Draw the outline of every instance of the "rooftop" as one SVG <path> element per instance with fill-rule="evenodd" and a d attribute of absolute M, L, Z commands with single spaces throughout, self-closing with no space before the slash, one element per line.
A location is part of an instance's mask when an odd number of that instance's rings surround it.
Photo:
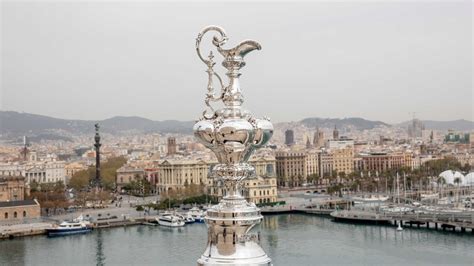
<path fill-rule="evenodd" d="M 35 200 L 29 199 L 28 200 L 12 201 L 4 202 L 0 202 L 0 208 L 3 207 L 12 207 L 23 206 L 34 205 L 38 205 L 38 204 Z"/>

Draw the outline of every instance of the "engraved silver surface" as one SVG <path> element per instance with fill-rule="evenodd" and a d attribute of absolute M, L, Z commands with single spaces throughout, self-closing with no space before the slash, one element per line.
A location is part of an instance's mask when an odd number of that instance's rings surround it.
<path fill-rule="evenodd" d="M 205 99 L 206 109 L 202 114 L 202 118 L 194 125 L 193 132 L 198 141 L 214 152 L 219 162 L 212 170 L 212 177 L 222 181 L 227 193 L 218 204 L 208 209 L 205 219 L 208 229 L 208 243 L 203 255 L 198 260 L 198 265 L 271 265 L 271 260 L 260 246 L 260 234 L 248 233 L 251 229 L 262 221 L 263 217 L 254 203 L 248 203 L 240 193 L 241 182 L 246 178 L 252 178 L 255 174 L 254 168 L 246 162 L 256 149 L 265 145 L 270 139 L 273 133 L 273 126 L 268 118 L 260 119 L 253 117 L 251 113 L 241 108 L 244 101 L 239 81 L 240 70 L 245 64 L 244 57 L 252 51 L 261 49 L 260 44 L 252 40 L 247 40 L 230 49 L 222 48 L 228 39 L 224 30 L 217 26 L 208 26 L 201 31 L 196 40 L 196 50 L 199 57 L 207 66 L 208 81 L 207 92 Z M 207 57 L 202 56 L 200 46 L 203 36 L 209 32 L 216 32 L 212 39 L 212 43 L 223 57 L 222 66 L 227 69 L 228 82 L 225 86 L 223 80 L 214 70 L 214 56 L 211 51 Z M 217 110 L 213 108 L 212 103 L 222 102 L 223 107 Z M 214 86 L 215 80 L 220 87 L 220 92 L 216 92 Z"/>

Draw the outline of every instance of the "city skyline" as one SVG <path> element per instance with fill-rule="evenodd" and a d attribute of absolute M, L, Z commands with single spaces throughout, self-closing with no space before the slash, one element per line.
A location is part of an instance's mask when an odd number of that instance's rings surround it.
<path fill-rule="evenodd" d="M 472 87 L 472 3 L 465 0 L 447 1 L 368 0 L 226 1 L 153 0 L 135 1 L 104 0 L 100 1 L 57 0 L 23 1 L 7 0 L 0 2 L 0 248 L 0 265 L 260 265 L 376 265 L 386 263 L 393 265 L 472 265 L 474 255 L 469 237 L 474 234 L 474 94 Z"/>
<path fill-rule="evenodd" d="M 247 100 L 243 106 L 258 115 L 268 115 L 274 122 L 295 121 L 308 117 L 359 117 L 393 124 L 412 119 L 411 112 L 417 112 L 417 118 L 444 121 L 462 119 L 473 121 L 471 13 L 471 2 L 443 3 L 326 3 L 252 3 L 252 9 L 233 3 L 176 3 L 115 3 L 109 6 L 105 3 L 17 3 L 5 1 L 2 10 L 2 67 L 1 109 L 40 114 L 59 118 L 93 120 L 121 116 L 138 116 L 156 120 L 193 120 L 195 114 L 202 112 L 202 103 L 195 99 L 204 99 L 204 68 L 196 57 L 192 43 L 198 30 L 209 24 L 222 24 L 233 37 L 229 42 L 229 47 L 242 38 L 259 38 L 263 49 L 251 57 L 242 77 L 242 90 Z M 236 11 L 232 14 L 222 14 L 229 6 Z M 21 19 L 27 13 L 30 20 Z"/>

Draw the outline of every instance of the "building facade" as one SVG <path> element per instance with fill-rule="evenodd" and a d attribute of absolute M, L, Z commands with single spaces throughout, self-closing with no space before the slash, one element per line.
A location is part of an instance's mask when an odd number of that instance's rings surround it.
<path fill-rule="evenodd" d="M 329 149 L 341 149 L 350 148 L 354 148 L 354 140 L 350 139 L 343 139 L 341 138 L 337 140 L 328 140 L 327 143 L 326 147 Z"/>
<path fill-rule="evenodd" d="M 320 179 L 321 178 L 326 178 L 333 175 L 333 166 L 334 168 L 333 161 L 333 157 L 332 153 L 331 153 L 326 150 L 325 150 L 318 154 L 319 172 Z"/>
<path fill-rule="evenodd" d="M 125 186 L 129 185 L 132 181 L 139 181 L 144 179 L 145 177 L 145 172 L 143 168 L 133 167 L 132 167 L 128 165 L 123 166 L 117 170 L 116 181 L 116 187 L 117 191 L 123 191 Z"/>
<path fill-rule="evenodd" d="M 159 164 L 157 188 L 158 193 L 162 193 L 170 190 L 183 189 L 185 186 L 193 184 L 198 185 L 206 185 L 208 182 L 209 168 L 211 164 L 209 162 L 202 160 L 165 160 Z"/>
<path fill-rule="evenodd" d="M 276 160 L 276 170 L 278 181 L 280 186 L 299 186 L 307 182 L 308 175 L 317 174 L 318 172 L 318 157 L 316 152 L 310 152 L 300 151 L 296 152 L 292 151 L 278 151 L 275 156 Z"/>
<path fill-rule="evenodd" d="M 67 185 L 65 162 L 63 161 L 47 160 L 49 161 L 32 161 L 26 162 L 4 163 L 0 164 L 0 176 L 22 176 L 26 178 L 26 183 L 29 184 L 32 182 L 40 183 L 49 183 L 62 182 Z"/>
<path fill-rule="evenodd" d="M 25 178 L 20 176 L 3 176 L 5 177 L 0 177 L 0 202 L 5 201 L 13 201 L 24 200 L 25 196 Z"/>
<path fill-rule="evenodd" d="M 253 157 L 249 160 L 249 164 L 250 164 L 255 168 L 255 172 L 257 176 L 274 177 L 276 177 L 276 162 L 275 157 L 271 156 L 261 156 L 259 157 Z"/>
<path fill-rule="evenodd" d="M 342 172 L 342 173 L 349 174 L 353 172 L 354 172 L 354 152 L 352 147 L 347 147 L 349 148 L 336 149 L 331 151 L 332 155 L 333 163 L 332 170 L 336 172 L 338 174 Z"/>
<path fill-rule="evenodd" d="M 19 201 L 0 202 L 0 222 L 5 223 L 12 222 L 16 223 L 22 220 L 27 219 L 36 219 L 40 217 L 40 204 L 35 200 L 23 200 Z"/>
<path fill-rule="evenodd" d="M 277 181 L 276 177 L 265 177 L 259 176 L 252 179 L 247 179 L 242 182 L 241 194 L 245 197 L 247 201 L 257 204 L 271 203 L 277 201 Z M 219 183 L 222 181 L 214 180 L 210 179 L 207 189 L 208 193 L 219 198 L 219 199 L 226 195 L 227 191 L 222 184 Z"/>
<path fill-rule="evenodd" d="M 176 138 L 174 137 L 169 137 L 167 140 L 167 155 L 173 155 L 177 153 L 177 147 Z"/>
<path fill-rule="evenodd" d="M 12 222 L 16 223 L 25 219 L 34 219 L 40 217 L 40 204 L 35 200 L 25 200 L 25 195 L 29 192 L 25 185 L 25 178 L 21 176 L 0 176 L 0 221 L 2 224 Z"/>
<path fill-rule="evenodd" d="M 287 146 L 291 146 L 295 144 L 294 135 L 294 131 L 290 129 L 289 129 L 285 131 L 285 143 Z"/>
<path fill-rule="evenodd" d="M 377 152 L 378 153 L 370 153 L 360 154 L 359 156 L 362 160 L 362 170 L 365 171 L 376 172 L 381 173 L 388 170 L 394 169 L 398 169 L 403 167 L 412 168 L 413 163 L 412 160 L 412 153 L 399 152 L 395 153 Z"/>

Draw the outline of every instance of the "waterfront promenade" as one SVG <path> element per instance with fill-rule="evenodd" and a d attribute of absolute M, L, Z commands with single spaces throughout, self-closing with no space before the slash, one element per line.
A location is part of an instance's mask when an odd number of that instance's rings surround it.
<path fill-rule="evenodd" d="M 97 209 L 88 208 L 75 210 L 77 211 L 62 214 L 34 219 L 21 220 L 4 222 L 0 223 L 0 239 L 11 239 L 11 238 L 44 234 L 46 229 L 51 228 L 53 224 L 57 224 L 64 220 L 72 220 L 81 215 L 94 221 L 94 227 L 103 227 L 124 226 L 141 224 L 148 219 L 153 219 L 153 215 L 157 216 L 157 211 L 151 211 L 149 215 L 143 211 L 136 211 L 135 205 L 140 204 L 145 204 L 157 200 L 156 196 L 143 199 L 141 198 L 132 197 L 128 199 L 119 207 L 115 206 L 114 204 L 110 205 L 105 208 Z"/>
<path fill-rule="evenodd" d="M 362 221 L 367 223 L 396 225 L 400 220 L 403 226 L 412 226 L 416 228 L 423 228 L 445 230 L 453 232 L 470 233 L 474 234 L 474 211 L 464 212 L 438 213 L 434 212 L 416 213 L 376 213 L 369 211 L 364 212 L 355 210 L 347 211 L 351 204 L 349 200 L 320 194 L 306 194 L 301 191 L 283 192 L 279 200 L 286 201 L 285 205 L 261 207 L 262 215 L 301 213 L 309 215 L 318 215 L 352 223 L 358 223 Z M 119 207 L 113 205 L 100 209 L 85 209 L 74 212 L 27 221 L 5 224 L 0 224 L 0 239 L 8 239 L 25 236 L 44 234 L 46 229 L 64 220 L 71 220 L 81 215 L 94 221 L 93 226 L 97 228 L 138 225 L 156 217 L 159 213 L 153 209 L 148 213 L 141 211 L 136 211 L 135 205 L 148 203 L 157 200 L 156 196 L 148 198 L 130 198 Z"/>

